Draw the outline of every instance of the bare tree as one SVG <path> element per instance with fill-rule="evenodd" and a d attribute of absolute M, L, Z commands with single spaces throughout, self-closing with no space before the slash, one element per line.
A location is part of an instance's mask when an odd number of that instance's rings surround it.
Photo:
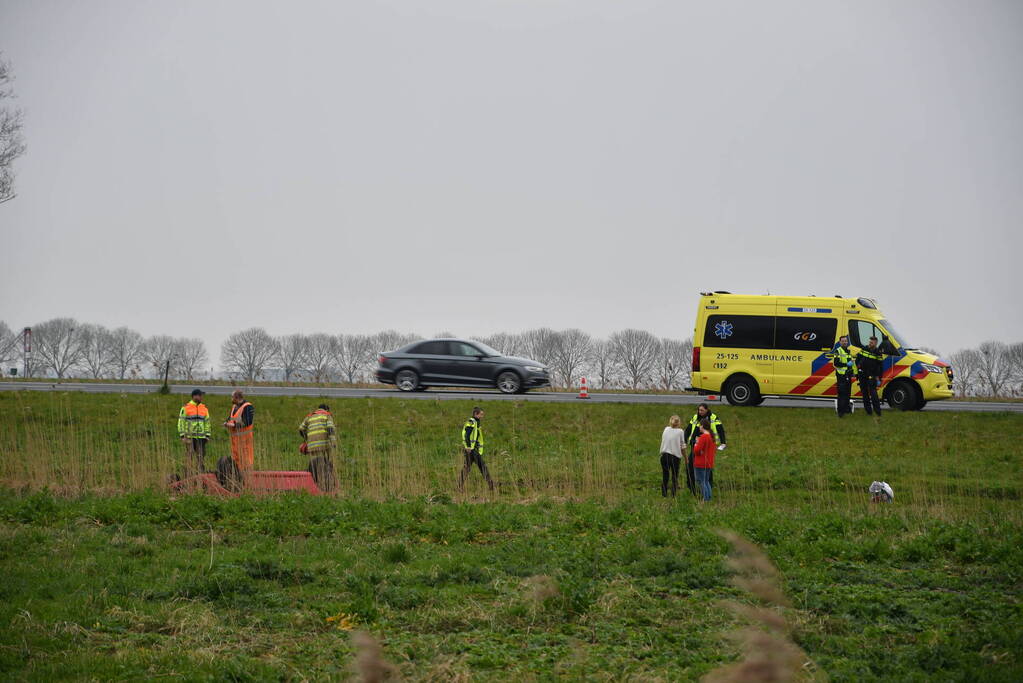
<path fill-rule="evenodd" d="M 651 377 L 656 362 L 659 343 L 658 339 L 652 334 L 646 331 L 634 329 L 629 329 L 613 333 L 609 339 L 612 345 L 615 358 L 630 381 L 632 388 L 638 388 Z"/>
<path fill-rule="evenodd" d="M 591 354 L 593 341 L 590 335 L 576 328 L 572 328 L 558 333 L 555 339 L 556 343 L 554 351 L 553 366 L 564 387 L 569 387 L 573 386 L 577 375 L 586 363 Z"/>
<path fill-rule="evenodd" d="M 8 363 L 16 361 L 19 356 L 19 345 L 20 337 L 13 332 L 4 321 L 0 321 L 0 365 L 6 368 Z"/>
<path fill-rule="evenodd" d="M 13 164 L 14 160 L 23 154 L 26 148 L 21 132 L 23 119 L 21 110 L 4 105 L 4 100 L 12 99 L 14 95 L 9 86 L 14 77 L 11 75 L 10 64 L 0 59 L 0 204 L 15 198 Z"/>
<path fill-rule="evenodd" d="M 306 368 L 309 342 L 307 335 L 297 334 L 292 334 L 277 338 L 277 344 L 278 352 L 275 360 L 280 366 L 284 373 L 284 382 L 291 382 L 292 376 L 298 371 Z"/>
<path fill-rule="evenodd" d="M 251 328 L 230 335 L 221 347 L 221 363 L 229 372 L 250 382 L 254 381 L 261 376 L 267 365 L 277 355 L 277 341 L 262 328 Z"/>
<path fill-rule="evenodd" d="M 146 340 L 143 349 L 143 355 L 146 362 L 152 369 L 155 377 L 162 378 L 166 368 L 170 365 L 168 373 L 172 377 L 177 375 L 177 370 L 175 356 L 178 351 L 176 340 L 168 335 L 154 335 Z"/>
<path fill-rule="evenodd" d="M 692 337 L 687 337 L 682 343 L 681 355 L 682 353 L 681 371 L 679 377 L 679 389 L 684 390 L 692 386 L 692 362 L 694 342 Z"/>
<path fill-rule="evenodd" d="M 328 381 L 333 373 L 334 366 L 333 362 L 337 341 L 333 336 L 322 333 L 316 333 L 309 336 L 308 340 L 307 359 L 308 368 L 315 382 L 321 382 Z"/>
<path fill-rule="evenodd" d="M 130 369 L 133 375 L 139 370 L 138 366 L 145 356 L 145 340 L 138 332 L 122 326 L 113 330 L 109 333 L 110 355 L 110 364 L 113 374 L 119 379 L 124 380 Z"/>
<path fill-rule="evenodd" d="M 978 371 L 980 381 L 984 386 L 988 395 L 995 397 L 1004 395 L 1004 390 L 1008 383 L 1011 372 L 1011 367 L 1008 354 L 1008 348 L 1004 343 L 995 341 L 986 341 L 979 346 L 980 360 Z"/>
<path fill-rule="evenodd" d="M 500 332 L 492 335 L 477 337 L 478 340 L 499 351 L 507 356 L 522 356 L 528 353 L 525 347 L 523 335 Z"/>
<path fill-rule="evenodd" d="M 176 340 L 175 346 L 174 363 L 180 376 L 191 381 L 199 370 L 207 365 L 209 358 L 204 342 L 198 338 L 182 338 Z"/>
<path fill-rule="evenodd" d="M 92 378 L 97 379 L 106 375 L 112 366 L 111 347 L 111 334 L 104 326 L 92 324 L 85 324 L 81 328 L 83 349 L 82 358 L 82 364 Z"/>
<path fill-rule="evenodd" d="M 609 340 L 598 340 L 593 342 L 591 350 L 590 362 L 599 382 L 601 390 L 607 388 L 613 383 L 618 370 L 618 366 L 613 345 Z"/>
<path fill-rule="evenodd" d="M 978 387 L 979 371 L 982 361 L 980 352 L 975 349 L 963 349 L 952 354 L 950 358 L 954 374 L 954 386 L 959 396 L 969 396 L 978 393 Z"/>
<path fill-rule="evenodd" d="M 39 357 L 42 366 L 54 372 L 58 379 L 63 379 L 82 362 L 84 350 L 84 336 L 82 328 L 73 318 L 58 318 L 36 325 L 33 329 L 33 343 L 34 351 Z"/>
<path fill-rule="evenodd" d="M 553 364 L 558 343 L 558 333 L 549 328 L 537 328 L 523 333 L 523 342 L 525 355 L 529 358 L 548 366 Z"/>
<path fill-rule="evenodd" d="M 679 389 L 684 389 L 690 363 L 691 343 L 688 339 L 684 341 L 665 338 L 659 341 L 656 358 L 656 369 L 659 388 L 666 390 Z"/>
<path fill-rule="evenodd" d="M 367 335 L 355 334 L 340 334 L 336 339 L 333 358 L 336 365 L 343 378 L 350 383 L 356 382 L 359 375 L 367 366 L 374 357 L 373 338 Z"/>
<path fill-rule="evenodd" d="M 394 330 L 388 330 L 372 335 L 373 353 L 390 351 L 395 350 L 417 340 L 422 339 L 420 335 L 413 333 L 400 333 Z"/>
<path fill-rule="evenodd" d="M 1023 342 L 1018 342 L 1008 346 L 1006 353 L 1010 376 L 1013 388 L 1013 394 L 1018 395 L 1023 394 Z"/>

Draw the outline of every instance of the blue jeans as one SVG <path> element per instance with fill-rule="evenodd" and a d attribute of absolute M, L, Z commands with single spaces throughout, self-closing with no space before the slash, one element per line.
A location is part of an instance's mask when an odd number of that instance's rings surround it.
<path fill-rule="evenodd" d="M 711 483 L 710 479 L 713 469 L 711 468 L 706 468 L 694 467 L 695 478 L 698 490 L 702 492 L 703 500 L 706 501 L 711 501 Z"/>

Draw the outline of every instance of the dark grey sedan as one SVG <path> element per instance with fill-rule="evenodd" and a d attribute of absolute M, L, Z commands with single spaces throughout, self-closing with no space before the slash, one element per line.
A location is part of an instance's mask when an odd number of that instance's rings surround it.
<path fill-rule="evenodd" d="M 396 385 L 402 391 L 422 390 L 432 386 L 473 387 L 495 387 L 504 393 L 512 394 L 550 385 L 549 371 L 543 364 L 530 359 L 506 356 L 481 342 L 458 339 L 436 339 L 415 342 L 397 350 L 381 353 L 376 377 L 379 382 Z"/>

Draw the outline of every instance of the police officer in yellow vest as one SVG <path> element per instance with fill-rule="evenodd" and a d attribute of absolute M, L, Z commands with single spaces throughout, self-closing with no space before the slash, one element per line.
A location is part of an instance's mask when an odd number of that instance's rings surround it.
<path fill-rule="evenodd" d="M 180 411 L 177 425 L 179 436 L 185 447 L 185 477 L 205 472 L 204 460 L 207 442 L 212 436 L 210 417 L 207 406 L 203 402 L 204 391 L 196 389 L 191 392 L 191 400 L 183 406 Z"/>
<path fill-rule="evenodd" d="M 853 357 L 849 349 L 849 337 L 844 335 L 839 338 L 839 343 L 833 353 L 833 363 L 835 370 L 837 393 L 836 410 L 839 418 L 852 412 L 851 389 L 855 368 Z"/>
<path fill-rule="evenodd" d="M 494 484 L 483 458 L 484 441 L 481 423 L 484 413 L 483 409 L 479 407 L 473 407 L 472 417 L 467 420 L 460 433 L 460 439 L 464 456 L 464 464 L 459 476 L 459 491 L 463 490 L 465 479 L 471 471 L 473 464 L 476 464 L 487 483 L 490 490 L 494 491 Z"/>
<path fill-rule="evenodd" d="M 868 415 L 874 414 L 880 418 L 881 408 L 877 390 L 882 381 L 884 355 L 878 347 L 878 339 L 872 335 L 869 339 L 867 347 L 863 348 L 855 358 L 858 371 L 858 380 L 865 410 Z"/>
<path fill-rule="evenodd" d="M 696 412 L 686 427 L 685 438 L 688 448 L 688 452 L 686 456 L 686 479 L 687 487 L 693 495 L 698 495 L 702 496 L 702 492 L 697 491 L 695 472 L 693 464 L 693 448 L 701 433 L 699 422 L 704 419 L 709 420 L 711 425 L 711 433 L 719 451 L 726 448 L 725 430 L 722 423 L 716 414 L 712 413 L 706 403 L 700 403 Z M 713 470 L 709 474 L 712 482 Z"/>

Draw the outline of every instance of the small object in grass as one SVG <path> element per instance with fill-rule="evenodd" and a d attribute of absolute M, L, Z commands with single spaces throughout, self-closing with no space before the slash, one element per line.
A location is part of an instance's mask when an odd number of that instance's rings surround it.
<path fill-rule="evenodd" d="M 357 614 L 348 614 L 340 611 L 337 615 L 330 616 L 325 619 L 326 623 L 331 624 L 338 630 L 347 631 L 353 630 L 357 624 Z"/>
<path fill-rule="evenodd" d="M 880 481 L 873 481 L 868 490 L 871 494 L 871 501 L 875 503 L 882 503 L 893 502 L 894 494 L 892 487 L 886 482 Z"/>

